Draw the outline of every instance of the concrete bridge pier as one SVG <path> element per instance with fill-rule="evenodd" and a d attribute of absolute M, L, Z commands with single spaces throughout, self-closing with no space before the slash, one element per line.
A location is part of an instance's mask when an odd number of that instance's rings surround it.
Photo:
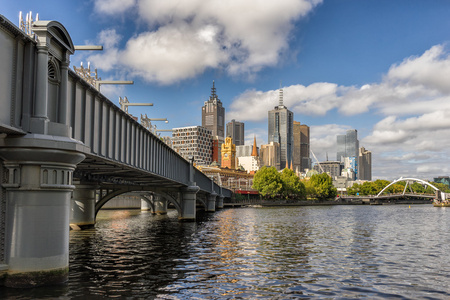
<path fill-rule="evenodd" d="M 195 221 L 196 217 L 196 195 L 200 188 L 195 185 L 193 185 L 182 189 L 181 194 L 180 200 L 181 204 L 181 212 L 179 216 L 179 220 L 184 221 Z"/>
<path fill-rule="evenodd" d="M 158 215 L 166 215 L 167 213 L 168 202 L 167 199 L 159 195 L 154 194 L 154 199 L 155 213 Z"/>
<path fill-rule="evenodd" d="M 141 211 L 152 211 L 152 208 L 149 202 L 148 201 L 150 200 L 145 200 L 141 198 Z"/>
<path fill-rule="evenodd" d="M 216 202 L 217 194 L 213 192 L 212 194 L 208 195 L 207 200 L 206 211 L 209 212 L 215 212 L 216 204 Z"/>
<path fill-rule="evenodd" d="M 96 191 L 98 187 L 94 185 L 84 185 L 77 183 L 79 184 L 75 184 L 75 189 L 73 193 L 71 201 L 70 220 L 70 227 L 75 230 L 91 228 L 95 225 L 95 213 Z"/>
<path fill-rule="evenodd" d="M 219 195 L 217 196 L 216 207 L 218 209 L 223 209 L 224 206 L 223 203 L 224 196 L 223 195 Z"/>
<path fill-rule="evenodd" d="M 68 278 L 69 264 L 69 221 L 71 192 L 75 188 L 72 184 L 72 174 L 77 164 L 84 159 L 84 155 L 74 151 L 25 147 L 19 148 L 8 148 L 5 139 L 0 144 L 0 155 L 7 173 L 3 187 L 6 191 L 7 208 L 6 213 L 5 248 L 4 258 L 8 267 L 4 283 L 8 287 L 28 287 L 65 282 Z"/>

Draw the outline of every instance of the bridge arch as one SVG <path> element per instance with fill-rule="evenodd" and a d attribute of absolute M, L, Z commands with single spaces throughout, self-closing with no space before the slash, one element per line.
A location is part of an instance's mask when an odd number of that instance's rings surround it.
<path fill-rule="evenodd" d="M 129 192 L 133 191 L 128 188 L 122 188 L 124 189 L 119 189 L 109 192 L 100 199 L 99 201 L 95 203 L 95 219 L 100 209 L 109 201 L 115 197 Z M 153 193 L 161 196 L 167 199 L 168 202 L 172 203 L 175 207 L 179 215 L 181 215 L 182 209 L 175 196 L 174 196 L 167 192 L 159 191 L 155 191 L 157 192 L 153 192 Z M 153 203 L 147 198 L 143 200 L 147 202 L 152 206 L 153 210 L 154 208 L 154 203 Z M 153 191 L 148 191 L 151 192 Z"/>
<path fill-rule="evenodd" d="M 126 188 L 122 189 L 120 189 L 114 190 L 108 193 L 104 196 L 100 198 L 98 202 L 95 203 L 95 214 L 94 218 L 96 219 L 96 217 L 99 211 L 107 202 L 115 197 L 120 195 L 126 193 L 130 192 L 130 190 Z"/>
<path fill-rule="evenodd" d="M 429 186 L 435 190 L 436 191 L 440 191 L 439 189 L 430 183 L 426 181 L 420 179 L 414 178 L 406 178 L 400 177 L 399 179 L 395 180 L 382 189 L 377 195 L 376 197 L 378 197 L 386 190 L 391 186 L 397 182 L 406 181 L 407 183 L 403 192 L 403 194 L 405 194 L 406 188 L 408 185 L 408 181 L 420 182 L 421 183 Z"/>

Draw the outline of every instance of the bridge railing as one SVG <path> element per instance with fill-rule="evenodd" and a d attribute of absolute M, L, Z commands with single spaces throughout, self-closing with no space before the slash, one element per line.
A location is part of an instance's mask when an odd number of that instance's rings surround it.
<path fill-rule="evenodd" d="M 79 77 L 75 72 L 70 71 L 68 89 L 68 118 L 72 131 L 72 137 L 82 142 L 90 148 L 91 154 L 115 161 L 165 177 L 184 184 L 188 184 L 189 163 L 161 140 L 136 121 L 133 117 L 126 113 L 86 82 Z"/>

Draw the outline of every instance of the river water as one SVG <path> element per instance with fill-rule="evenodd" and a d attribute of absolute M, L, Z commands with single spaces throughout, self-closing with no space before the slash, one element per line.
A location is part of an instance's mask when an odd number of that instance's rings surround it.
<path fill-rule="evenodd" d="M 199 221 L 191 223 L 178 223 L 176 211 L 170 211 L 167 216 L 155 216 L 147 212 L 133 211 L 101 211 L 95 229 L 70 232 L 70 280 L 64 285 L 19 290 L 1 287 L 0 296 L 16 299 L 100 299 L 104 298 L 137 299 L 379 299 L 450 299 L 450 208 L 434 208 L 430 205 L 384 205 L 380 206 L 329 206 L 227 209 L 199 217 Z"/>

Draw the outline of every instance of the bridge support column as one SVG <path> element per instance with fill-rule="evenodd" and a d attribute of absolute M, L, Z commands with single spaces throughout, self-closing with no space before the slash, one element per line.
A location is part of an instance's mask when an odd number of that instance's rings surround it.
<path fill-rule="evenodd" d="M 148 201 L 141 199 L 141 211 L 150 211 L 152 210 L 151 206 L 148 202 Z"/>
<path fill-rule="evenodd" d="M 6 183 L 2 184 L 6 191 L 7 207 L 6 216 L 5 249 L 5 262 L 8 266 L 5 281 L 5 285 L 9 287 L 28 287 L 65 282 L 68 278 L 69 256 L 69 221 L 71 192 L 75 188 L 72 184 L 72 174 L 77 164 L 84 159 L 84 155 L 74 151 L 52 149 L 17 147 L 8 149 L 6 139 L 0 142 L 0 155 L 4 160 L 4 166 L 7 170 Z M 19 139 L 24 142 L 23 138 Z"/>
<path fill-rule="evenodd" d="M 163 197 L 158 195 L 154 195 L 154 201 L 155 209 L 155 213 L 159 215 L 163 215 L 167 214 L 168 200 Z"/>
<path fill-rule="evenodd" d="M 87 185 L 75 184 L 75 189 L 73 193 L 71 201 L 70 222 L 70 228 L 77 230 L 84 229 L 93 227 L 95 224 L 95 211 L 96 191 L 97 187 L 92 185 Z"/>
<path fill-rule="evenodd" d="M 224 199 L 223 195 L 219 195 L 217 196 L 216 207 L 218 209 L 223 209 L 224 205 L 223 204 L 223 199 Z"/>
<path fill-rule="evenodd" d="M 184 221 L 195 221 L 196 217 L 196 195 L 199 190 L 199 186 L 190 186 L 182 190 L 181 195 L 181 215 L 179 216 L 179 220 Z"/>
<path fill-rule="evenodd" d="M 216 205 L 216 201 L 217 195 L 216 193 L 211 193 L 213 194 L 208 195 L 207 200 L 206 211 L 209 212 L 215 212 Z"/>

